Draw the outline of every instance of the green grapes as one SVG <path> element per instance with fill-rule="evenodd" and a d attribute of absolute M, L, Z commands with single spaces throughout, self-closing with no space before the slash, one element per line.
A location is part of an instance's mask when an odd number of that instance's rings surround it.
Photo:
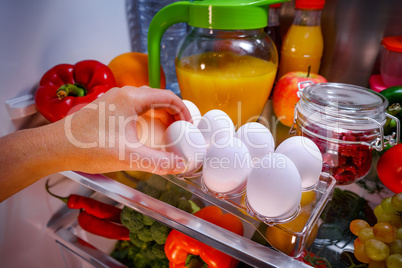
<path fill-rule="evenodd" d="M 390 223 L 384 222 L 380 222 L 376 224 L 375 224 L 373 228 L 373 231 L 375 238 L 385 243 L 391 243 L 395 241 L 396 237 L 396 230 Z"/>
<path fill-rule="evenodd" d="M 354 242 L 354 256 L 361 262 L 367 264 L 369 268 L 402 268 L 402 193 L 398 193 L 391 197 L 384 198 L 381 203 L 374 208 L 374 213 L 377 219 L 377 223 L 371 227 L 366 221 L 359 219 L 353 220 L 350 224 L 350 231 L 357 236 Z"/>
<path fill-rule="evenodd" d="M 363 228 L 359 233 L 358 237 L 360 241 L 364 243 L 368 240 L 370 239 L 374 239 L 375 238 L 372 226 L 367 228 Z"/>
<path fill-rule="evenodd" d="M 386 259 L 389 255 L 390 251 L 387 245 L 384 243 L 376 239 L 369 239 L 364 243 L 365 249 L 365 251 L 367 255 L 371 260 L 378 261 L 382 261 Z"/>
<path fill-rule="evenodd" d="M 396 240 L 388 245 L 390 250 L 390 254 L 402 254 L 402 240 L 396 239 Z"/>
<path fill-rule="evenodd" d="M 402 192 L 400 193 L 399 193 L 395 195 L 391 198 L 391 203 L 394 208 L 399 211 L 400 210 L 402 210 Z"/>
<path fill-rule="evenodd" d="M 398 268 L 402 267 L 402 255 L 398 254 L 393 254 L 389 256 L 386 261 L 387 267 L 388 268 Z"/>
<path fill-rule="evenodd" d="M 393 206 L 391 201 L 392 197 L 387 197 L 389 198 L 386 198 L 381 201 L 381 205 L 384 210 L 384 212 L 392 213 L 396 213 L 396 209 Z"/>
<path fill-rule="evenodd" d="M 360 232 L 362 229 L 370 227 L 370 226 L 366 221 L 359 219 L 355 220 L 353 220 L 350 224 L 350 229 L 353 234 L 357 236 L 358 236 Z"/>

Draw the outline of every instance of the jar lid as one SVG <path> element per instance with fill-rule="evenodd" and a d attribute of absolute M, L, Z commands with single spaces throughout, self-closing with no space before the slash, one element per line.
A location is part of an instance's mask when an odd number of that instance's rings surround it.
<path fill-rule="evenodd" d="M 325 4 L 325 0 L 296 0 L 295 3 L 295 8 L 298 9 L 323 9 Z"/>
<path fill-rule="evenodd" d="M 398 52 L 402 52 L 402 36 L 389 36 L 383 38 L 381 44 L 388 50 Z"/>
<path fill-rule="evenodd" d="M 380 94 L 369 89 L 362 87 L 348 84 L 338 83 L 321 83 L 317 84 L 312 84 L 302 89 L 300 96 L 300 102 L 310 119 L 314 121 L 321 121 L 321 123 L 330 122 L 342 122 L 348 125 L 352 128 L 360 128 L 359 124 L 370 125 L 369 128 L 376 128 L 380 124 L 385 124 L 385 112 L 388 102 L 386 98 Z"/>
<path fill-rule="evenodd" d="M 335 109 L 349 111 L 357 111 L 379 109 L 384 110 L 388 105 L 385 97 L 369 89 L 349 84 L 335 83 L 321 83 L 317 84 L 313 84 L 303 89 L 302 96 L 305 100 L 320 106 L 327 107 L 331 107 Z"/>

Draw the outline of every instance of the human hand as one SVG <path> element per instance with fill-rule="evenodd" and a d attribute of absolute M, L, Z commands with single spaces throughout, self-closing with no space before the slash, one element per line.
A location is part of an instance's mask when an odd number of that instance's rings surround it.
<path fill-rule="evenodd" d="M 144 128 L 144 124 L 153 123 L 167 127 L 170 123 L 176 120 L 191 120 L 190 113 L 180 98 L 175 95 L 170 91 L 144 87 L 138 88 L 127 86 L 122 88 L 113 88 L 93 102 L 83 107 L 77 107 L 78 111 L 55 123 L 59 129 L 59 133 L 66 141 L 60 145 L 60 151 L 69 153 L 65 165 L 70 170 L 80 171 L 90 173 L 102 173 L 123 170 L 139 170 L 159 174 L 173 174 L 185 172 L 186 164 L 182 158 L 171 153 L 151 148 L 141 143 L 138 134 L 139 124 Z M 147 128 L 152 130 L 152 125 Z M 64 134 L 60 132 L 62 127 Z"/>

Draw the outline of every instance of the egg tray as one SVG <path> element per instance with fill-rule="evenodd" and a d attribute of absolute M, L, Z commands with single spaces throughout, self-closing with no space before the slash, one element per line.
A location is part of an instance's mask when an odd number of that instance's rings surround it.
<path fill-rule="evenodd" d="M 285 219 L 280 219 L 264 217 L 254 212 L 247 204 L 246 191 L 243 191 L 235 196 L 216 193 L 208 190 L 203 183 L 202 177 L 202 173 L 198 173 L 190 176 L 163 175 L 167 180 L 191 192 L 195 195 L 209 203 L 217 206 L 229 213 L 230 213 L 254 227 L 255 229 L 271 247 L 292 257 L 298 257 L 302 252 L 306 244 L 309 235 L 313 228 L 317 223 L 327 203 L 331 200 L 336 181 L 333 177 L 326 173 L 321 173 L 320 177 L 317 183 L 313 188 L 308 191 L 315 191 L 315 199 L 312 203 L 314 204 L 309 217 L 305 224 L 300 231 L 295 232 L 281 225 L 292 220 L 297 217 L 300 210 L 300 206 L 295 214 Z M 275 246 L 266 238 L 265 233 L 266 228 L 279 228 L 281 232 L 290 237 L 294 248 L 291 252 L 285 252 Z"/>

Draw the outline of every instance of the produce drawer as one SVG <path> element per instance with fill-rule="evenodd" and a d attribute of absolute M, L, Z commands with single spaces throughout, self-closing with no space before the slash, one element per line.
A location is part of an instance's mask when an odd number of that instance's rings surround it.
<path fill-rule="evenodd" d="M 118 203 L 129 207 L 141 213 L 151 217 L 163 223 L 172 228 L 182 232 L 225 253 L 234 257 L 243 262 L 255 267 L 309 267 L 309 266 L 269 247 L 264 246 L 251 240 L 246 236 L 240 236 L 165 203 L 140 192 L 126 185 L 105 176 L 98 174 L 88 174 L 70 171 L 61 172 L 65 176 L 97 192 L 105 195 Z M 103 260 L 110 261 L 110 257 L 101 254 L 97 251 L 93 251 L 80 244 L 80 239 L 75 237 L 71 223 L 67 225 L 61 218 L 56 225 L 53 224 L 52 229 L 57 241 L 66 244 L 73 244 L 74 251 L 102 267 L 110 265 L 104 263 Z M 230 212 L 234 211 L 232 206 L 225 201 L 214 197 L 202 196 L 208 202 L 218 206 Z M 200 190 L 190 184 L 185 183 L 195 195 L 202 195 Z M 245 218 L 249 224 L 255 225 L 258 221 L 246 216 L 242 217 L 237 213 L 244 222 Z M 167 179 L 183 185 L 183 181 L 177 180 L 167 177 Z M 113 259 L 110 263 L 112 268 L 114 264 Z"/>

